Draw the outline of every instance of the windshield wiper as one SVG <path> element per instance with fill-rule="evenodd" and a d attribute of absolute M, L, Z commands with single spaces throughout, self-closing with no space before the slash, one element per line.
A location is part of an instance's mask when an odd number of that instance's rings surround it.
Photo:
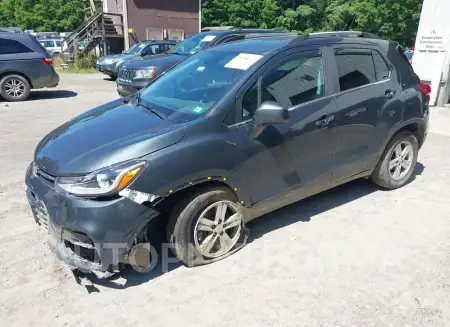
<path fill-rule="evenodd" d="M 137 105 L 142 107 L 150 111 L 154 114 L 158 116 L 160 118 L 166 120 L 168 119 L 168 117 L 162 113 L 158 111 L 152 107 L 146 104 L 141 101 L 141 92 L 138 92 L 137 99 L 136 97 Z"/>

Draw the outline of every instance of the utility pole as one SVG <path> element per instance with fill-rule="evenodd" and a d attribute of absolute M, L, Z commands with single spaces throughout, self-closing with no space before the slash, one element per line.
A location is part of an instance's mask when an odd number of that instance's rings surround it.
<path fill-rule="evenodd" d="M 129 30 L 128 17 L 128 13 L 127 0 L 123 0 L 123 24 L 124 42 L 124 49 L 127 50 L 129 49 Z"/>

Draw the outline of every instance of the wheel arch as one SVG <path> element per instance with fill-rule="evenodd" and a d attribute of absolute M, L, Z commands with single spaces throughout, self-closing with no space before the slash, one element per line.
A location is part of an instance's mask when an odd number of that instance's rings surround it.
<path fill-rule="evenodd" d="M 157 200 L 153 203 L 153 207 L 163 215 L 167 214 L 173 207 L 176 202 L 185 197 L 202 189 L 210 188 L 215 186 L 218 187 L 225 187 L 236 196 L 241 204 L 245 204 L 244 198 L 240 192 L 239 188 L 234 185 L 231 185 L 227 180 L 211 179 L 200 182 L 182 187 L 175 191 L 170 190 L 168 195 Z"/>
<path fill-rule="evenodd" d="M 384 151 L 385 151 L 387 146 L 389 143 L 395 136 L 404 131 L 408 131 L 414 134 L 417 139 L 419 143 L 419 148 L 421 147 L 425 139 L 425 132 L 424 130 L 422 121 L 419 119 L 413 119 L 415 120 L 410 120 L 394 128 L 384 142 L 380 156 L 381 156 Z"/>

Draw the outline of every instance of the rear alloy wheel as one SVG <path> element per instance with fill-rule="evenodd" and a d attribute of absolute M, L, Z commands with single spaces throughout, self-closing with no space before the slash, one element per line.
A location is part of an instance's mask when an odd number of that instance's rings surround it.
<path fill-rule="evenodd" d="M 408 131 L 402 131 L 395 136 L 389 143 L 379 162 L 375 168 L 371 176 L 372 181 L 383 188 L 390 189 L 395 189 L 404 186 L 409 180 L 416 166 L 419 148 L 417 139 L 415 135 Z"/>
<path fill-rule="evenodd" d="M 8 101 L 14 102 L 15 101 L 22 101 L 28 98 L 30 93 L 31 89 L 29 82 L 23 77 L 19 75 L 8 75 L 3 78 L 0 82 L 0 93 L 3 98 Z"/>
<path fill-rule="evenodd" d="M 413 152 L 413 146 L 410 141 L 405 140 L 397 144 L 392 153 L 389 163 L 389 172 L 391 176 L 394 180 L 400 180 L 409 172 L 413 162 L 414 153 Z"/>
<path fill-rule="evenodd" d="M 235 194 L 229 188 L 216 186 L 204 188 L 192 194 L 177 204 L 170 216 L 167 228 L 168 240 L 176 257 L 186 266 L 196 266 L 211 263 L 224 258 L 235 252 L 244 246 L 247 238 L 247 232 L 244 226 L 244 218 L 243 209 Z"/>

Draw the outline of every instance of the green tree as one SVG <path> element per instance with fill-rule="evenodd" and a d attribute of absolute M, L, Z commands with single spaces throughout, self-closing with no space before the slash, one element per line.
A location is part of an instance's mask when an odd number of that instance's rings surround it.
<path fill-rule="evenodd" d="M 68 31 L 76 29 L 84 20 L 84 0 L 0 0 L 0 26 L 8 27 L 10 26 L 21 27 L 24 29 L 33 29 L 39 31 L 58 31 L 56 32 Z"/>
<path fill-rule="evenodd" d="M 329 30 L 359 30 L 377 33 L 384 38 L 395 40 L 408 45 L 414 42 L 421 12 L 422 0 L 285 0 L 204 0 L 202 5 L 203 21 L 204 26 L 225 26 L 248 27 L 277 28 L 304 33 Z"/>

